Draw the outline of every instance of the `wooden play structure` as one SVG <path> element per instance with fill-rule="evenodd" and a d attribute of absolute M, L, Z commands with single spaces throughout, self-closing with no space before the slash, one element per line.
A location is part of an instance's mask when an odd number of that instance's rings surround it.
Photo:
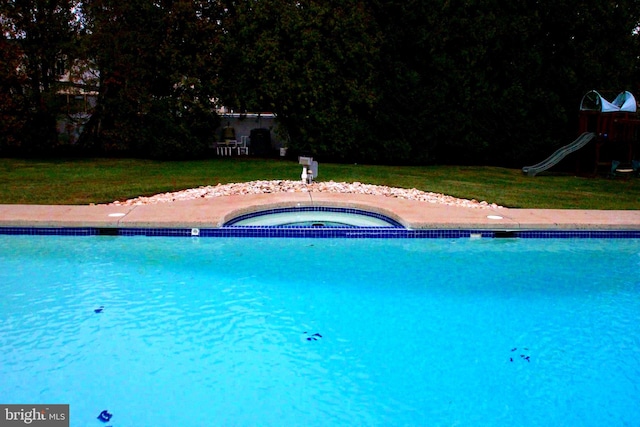
<path fill-rule="evenodd" d="M 637 157 L 640 153 L 639 145 L 640 133 L 640 118 L 637 114 L 637 103 L 635 98 L 630 92 L 626 91 L 619 93 L 612 102 L 607 101 L 598 91 L 592 90 L 583 97 L 580 105 L 578 137 L 575 141 L 559 149 L 546 159 L 536 165 L 524 167 L 522 172 L 529 176 L 533 176 L 550 168 L 557 164 L 568 155 L 575 152 L 576 173 L 597 174 L 606 171 L 609 176 L 632 174 L 638 175 L 640 171 L 640 161 Z"/>
<path fill-rule="evenodd" d="M 579 133 L 590 132 L 595 133 L 595 144 L 580 159 L 580 164 L 587 172 L 592 168 L 594 175 L 605 170 L 611 175 L 638 172 L 638 159 L 634 156 L 638 155 L 638 144 L 640 128 L 640 119 L 637 114 L 637 103 L 633 95 L 629 91 L 621 92 L 613 102 L 609 102 L 593 89 L 583 97 L 580 108 L 579 121 Z"/>

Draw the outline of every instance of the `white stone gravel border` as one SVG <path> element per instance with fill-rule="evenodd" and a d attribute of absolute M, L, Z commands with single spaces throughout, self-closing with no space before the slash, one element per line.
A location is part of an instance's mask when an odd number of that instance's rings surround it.
<path fill-rule="evenodd" d="M 158 194 L 153 196 L 136 198 L 123 201 L 114 201 L 110 205 L 127 206 L 147 205 L 205 198 L 213 198 L 222 196 L 277 193 L 312 192 L 327 192 L 349 194 L 364 194 L 391 197 L 402 199 L 479 209 L 491 209 L 502 208 L 502 206 L 484 201 L 462 199 L 442 194 L 412 189 L 404 189 L 378 185 L 364 184 L 358 182 L 348 183 L 331 181 L 327 182 L 315 182 L 311 184 L 304 184 L 300 181 L 282 180 L 263 181 L 263 180 L 242 183 L 220 184 L 213 186 L 206 186 L 174 192 Z"/>

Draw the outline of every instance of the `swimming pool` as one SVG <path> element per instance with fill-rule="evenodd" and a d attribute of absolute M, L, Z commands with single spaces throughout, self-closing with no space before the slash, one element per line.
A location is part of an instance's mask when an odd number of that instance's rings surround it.
<path fill-rule="evenodd" d="M 0 403 L 70 403 L 72 426 L 104 425 L 95 418 L 105 409 L 113 414 L 113 426 L 200 426 L 204 425 L 317 426 L 355 425 L 568 426 L 634 425 L 640 417 L 640 329 L 640 239 L 282 239 L 123 237 L 0 236 Z"/>

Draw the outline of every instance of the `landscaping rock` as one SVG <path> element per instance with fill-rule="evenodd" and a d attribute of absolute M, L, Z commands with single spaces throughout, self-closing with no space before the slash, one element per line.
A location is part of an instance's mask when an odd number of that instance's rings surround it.
<path fill-rule="evenodd" d="M 148 197 L 140 197 L 124 201 L 114 201 L 113 205 L 127 206 L 136 205 L 145 205 L 163 203 L 201 198 L 212 198 L 224 196 L 289 192 L 327 192 L 353 194 L 365 194 L 399 198 L 404 199 L 481 209 L 494 209 L 502 207 L 495 204 L 484 201 L 461 199 L 439 193 L 427 192 L 415 189 L 404 189 L 384 186 L 365 184 L 358 182 L 348 183 L 331 181 L 327 182 L 315 182 L 311 184 L 304 184 L 299 181 L 275 180 L 273 181 L 255 181 L 243 183 L 221 184 L 156 195 Z"/>

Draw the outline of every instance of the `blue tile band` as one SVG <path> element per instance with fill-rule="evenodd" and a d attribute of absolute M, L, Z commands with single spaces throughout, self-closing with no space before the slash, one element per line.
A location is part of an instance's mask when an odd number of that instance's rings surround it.
<path fill-rule="evenodd" d="M 0 227 L 0 235 L 44 235 L 67 236 L 89 236 L 98 235 L 99 233 L 98 228 L 77 228 L 73 227 L 67 228 L 43 227 Z"/>
<path fill-rule="evenodd" d="M 121 236 L 197 237 L 284 238 L 411 238 L 428 239 L 445 238 L 449 239 L 478 237 L 485 238 L 506 238 L 551 239 L 565 238 L 576 239 L 606 238 L 623 239 L 640 239 L 640 230 L 515 230 L 511 231 L 495 230 L 473 230 L 413 229 L 385 227 L 327 228 L 295 227 L 290 228 L 261 226 L 245 226 L 237 227 L 231 227 L 197 229 L 187 228 L 71 228 L 37 227 L 0 227 L 0 235 L 77 236 L 98 236 L 102 235 Z M 193 235 L 196 229 L 198 234 Z"/>

